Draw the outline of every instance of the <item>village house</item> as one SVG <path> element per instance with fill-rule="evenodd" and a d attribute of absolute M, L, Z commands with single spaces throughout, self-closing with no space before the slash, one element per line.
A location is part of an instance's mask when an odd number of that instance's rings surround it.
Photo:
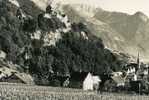
<path fill-rule="evenodd" d="M 128 76 L 131 81 L 144 80 L 144 78 L 148 77 L 149 74 L 148 70 L 148 66 L 144 65 L 145 64 L 140 64 L 140 62 L 138 59 L 136 63 L 134 62 L 127 65 L 128 70 L 127 71 L 127 78 Z"/>
<path fill-rule="evenodd" d="M 138 69 L 138 64 L 134 62 L 130 62 L 132 63 L 127 64 L 127 68 L 126 71 L 127 69 L 127 74 L 136 73 L 136 72 Z"/>
<path fill-rule="evenodd" d="M 5 67 L 1 67 L 0 70 L 0 82 L 15 83 L 21 83 L 25 84 L 32 85 L 34 84 L 34 80 L 33 79 L 30 75 L 25 73 L 21 73 L 15 70 Z"/>
<path fill-rule="evenodd" d="M 129 68 L 128 68 L 127 72 L 128 74 L 133 73 L 137 72 L 136 71 L 136 68 L 132 67 L 131 67 Z"/>
<path fill-rule="evenodd" d="M 111 79 L 115 82 L 117 87 L 121 86 L 125 86 L 126 83 L 132 81 L 137 81 L 138 79 L 138 77 L 136 73 L 132 67 L 132 69 L 130 68 L 129 72 L 115 72 L 111 73 Z"/>
<path fill-rule="evenodd" d="M 124 71 L 125 72 L 113 72 L 110 74 L 110 78 L 109 79 L 105 81 L 103 90 L 111 92 L 121 92 L 119 91 L 123 92 L 121 91 L 126 91 L 130 88 L 130 84 L 129 84 L 131 81 L 136 82 L 137 80 L 137 75 L 135 74 L 128 74 Z"/>
<path fill-rule="evenodd" d="M 99 76 L 96 76 L 92 74 L 89 72 L 74 72 L 71 74 L 70 81 L 70 87 L 75 88 L 81 88 L 86 91 L 91 90 L 91 91 L 94 90 L 98 90 L 99 88 L 99 87 L 101 80 Z"/>
<path fill-rule="evenodd" d="M 126 75 L 125 80 L 125 84 L 129 83 L 128 84 L 130 85 L 130 89 L 131 91 L 140 92 L 138 93 L 143 92 L 142 90 L 144 89 L 145 91 L 146 87 L 145 86 L 149 87 L 147 86 L 149 85 L 145 83 L 148 83 L 149 79 L 148 81 L 149 77 L 148 66 L 140 62 L 139 55 L 138 53 L 138 57 L 136 62 L 132 62 L 127 65 Z"/>
<path fill-rule="evenodd" d="M 123 73 L 121 72 L 113 72 L 111 76 L 112 80 L 115 82 L 117 87 L 122 86 L 126 85 L 125 84 L 125 77 L 122 77 Z"/>
<path fill-rule="evenodd" d="M 90 73 L 88 73 L 88 74 L 84 80 L 83 83 L 83 90 L 98 90 L 100 82 L 101 82 L 101 78 L 100 80 L 99 76 L 95 76 Z"/>

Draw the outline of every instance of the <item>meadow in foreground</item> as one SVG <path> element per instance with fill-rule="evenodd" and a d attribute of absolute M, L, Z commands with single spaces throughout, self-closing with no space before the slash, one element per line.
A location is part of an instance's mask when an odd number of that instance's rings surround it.
<path fill-rule="evenodd" d="M 148 96 L 132 96 L 128 95 L 110 94 L 98 94 L 94 92 L 90 92 L 84 91 L 80 89 L 61 88 L 53 87 L 34 86 L 30 86 L 19 84 L 0 84 L 0 100 L 148 100 L 149 98 Z"/>

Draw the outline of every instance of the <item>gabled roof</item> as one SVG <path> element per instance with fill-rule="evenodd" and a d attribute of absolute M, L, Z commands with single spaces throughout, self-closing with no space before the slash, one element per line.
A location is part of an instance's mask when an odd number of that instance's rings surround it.
<path fill-rule="evenodd" d="M 33 79 L 29 74 L 23 73 L 14 73 L 15 77 L 16 76 L 22 81 L 26 84 L 32 84 L 33 85 L 34 84 L 34 80 Z"/>
<path fill-rule="evenodd" d="M 91 72 L 90 74 L 89 72 L 84 81 L 89 81 L 93 80 Z"/>
<path fill-rule="evenodd" d="M 30 75 L 25 73 L 21 73 L 17 71 L 10 68 L 4 67 L 0 67 L 0 72 L 4 74 L 3 75 L 6 79 L 6 77 L 10 77 L 14 75 L 19 79 L 22 81 L 24 82 L 22 83 L 29 84 L 34 84 L 34 80 L 33 79 Z"/>
<path fill-rule="evenodd" d="M 32 77 L 31 76 L 31 75 L 24 73 L 20 73 L 19 71 L 15 70 L 15 68 L 17 65 L 5 62 L 5 61 L 0 60 L 0 72 L 3 74 L 0 74 L 2 76 L 1 79 L 3 77 L 8 78 L 12 76 L 13 75 L 14 75 L 19 79 L 22 81 L 24 82 L 22 83 L 29 84 L 34 84 L 34 81 Z"/>

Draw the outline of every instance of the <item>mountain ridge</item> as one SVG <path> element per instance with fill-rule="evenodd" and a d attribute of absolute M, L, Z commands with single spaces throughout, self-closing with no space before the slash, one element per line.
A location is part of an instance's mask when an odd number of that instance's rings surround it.
<path fill-rule="evenodd" d="M 74 22 L 81 21 L 87 23 L 88 28 L 90 28 L 96 36 L 98 36 L 102 38 L 105 45 L 110 48 L 114 50 L 117 50 L 122 52 L 127 53 L 134 56 L 137 56 L 138 51 L 139 52 L 144 62 L 148 62 L 148 60 L 149 56 L 147 54 L 149 53 L 147 44 L 149 43 L 147 42 L 143 42 L 148 40 L 148 35 L 147 35 L 149 32 L 147 27 L 149 22 L 148 16 L 141 12 L 136 12 L 136 13 L 132 15 L 124 13 L 118 12 L 112 12 L 104 10 L 100 8 L 99 9 L 97 8 L 95 12 L 91 13 L 91 16 L 86 16 L 83 12 L 83 10 L 78 11 L 76 8 L 77 6 L 74 7 L 74 5 L 68 4 L 67 5 L 63 5 L 63 9 L 66 14 L 68 14 L 68 15 L 72 22 L 73 20 Z M 69 10 L 68 12 L 67 9 L 72 9 L 72 11 L 74 11 L 72 15 Z M 111 35 L 109 34 L 113 34 L 109 37 L 113 37 L 113 39 L 111 38 L 110 40 L 108 37 L 107 35 Z M 117 41 L 115 42 L 110 42 L 112 41 Z M 84 12 L 86 13 L 85 9 Z M 100 26 L 99 24 L 100 22 Z"/>

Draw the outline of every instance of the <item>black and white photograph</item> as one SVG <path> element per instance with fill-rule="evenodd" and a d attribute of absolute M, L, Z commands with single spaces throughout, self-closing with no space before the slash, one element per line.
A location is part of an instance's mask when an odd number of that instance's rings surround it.
<path fill-rule="evenodd" d="M 149 0 L 0 0 L 0 100 L 149 100 Z"/>

